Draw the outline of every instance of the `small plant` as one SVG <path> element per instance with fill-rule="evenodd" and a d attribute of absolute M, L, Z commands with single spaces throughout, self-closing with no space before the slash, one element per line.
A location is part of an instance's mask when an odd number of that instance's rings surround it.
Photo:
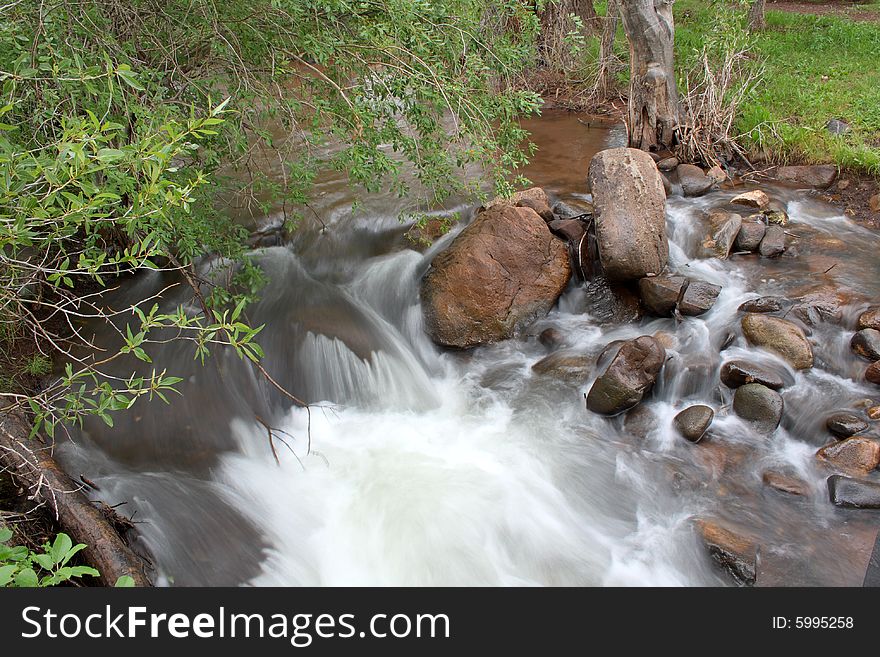
<path fill-rule="evenodd" d="M 59 533 L 52 544 L 47 542 L 43 546 L 43 552 L 35 552 L 24 546 L 9 547 L 8 543 L 12 538 L 13 532 L 6 527 L 0 527 L 0 587 L 50 587 L 84 576 L 99 576 L 99 572 L 93 568 L 85 566 L 68 566 L 71 558 L 87 546 L 83 544 L 74 545 L 68 534 Z"/>

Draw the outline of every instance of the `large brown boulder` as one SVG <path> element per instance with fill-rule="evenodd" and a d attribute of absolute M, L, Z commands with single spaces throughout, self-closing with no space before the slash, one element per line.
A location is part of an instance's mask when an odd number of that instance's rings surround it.
<path fill-rule="evenodd" d="M 447 249 L 436 256 L 422 282 L 421 291 L 426 328 L 434 341 L 444 346 L 467 348 L 508 338 L 550 310 L 568 283 L 571 271 L 565 243 L 553 236 L 543 219 L 533 209 L 505 204 L 498 204 L 480 214 L 453 242 Z"/>
<path fill-rule="evenodd" d="M 589 391 L 586 402 L 589 410 L 604 415 L 616 415 L 633 407 L 641 401 L 645 393 L 651 389 L 665 361 L 665 349 L 651 336 L 642 336 L 624 343 L 604 373 L 597 378 Z"/>
<path fill-rule="evenodd" d="M 637 149 L 616 148 L 599 152 L 592 159 L 589 169 L 589 182 L 593 197 L 595 227 L 600 261 L 609 282 L 639 279 L 649 274 L 660 274 L 668 261 L 668 244 L 666 234 L 665 201 L 666 197 L 661 177 L 650 155 Z"/>

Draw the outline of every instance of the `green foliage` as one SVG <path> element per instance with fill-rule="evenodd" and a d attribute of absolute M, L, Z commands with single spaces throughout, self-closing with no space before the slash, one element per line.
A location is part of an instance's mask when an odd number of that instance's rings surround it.
<path fill-rule="evenodd" d="M 762 81 L 756 92 L 739 107 L 737 130 L 745 147 L 782 159 L 837 163 L 842 166 L 876 174 L 880 173 L 880 55 L 880 24 L 872 21 L 857 22 L 844 17 L 777 12 L 768 4 L 767 29 L 752 36 L 751 51 L 763 64 Z M 676 5 L 676 51 L 679 67 L 688 66 L 706 39 L 707 30 L 720 12 L 726 12 L 731 20 L 744 21 L 745 3 L 726 2 L 722 9 L 715 3 L 680 0 Z M 829 119 L 843 119 L 853 127 L 852 132 L 843 136 L 830 135 L 824 128 Z"/>
<path fill-rule="evenodd" d="M 42 552 L 35 552 L 24 546 L 9 547 L 8 543 L 13 535 L 12 531 L 0 525 L 0 587 L 46 587 L 55 586 L 68 581 L 86 576 L 99 576 L 98 571 L 91 567 L 68 565 L 72 558 L 80 551 L 87 547 L 83 544 L 74 545 L 67 533 L 59 533 L 53 542 L 44 544 Z"/>
<path fill-rule="evenodd" d="M 218 199 L 244 198 L 250 211 L 289 210 L 288 223 L 294 223 L 321 169 L 345 170 L 353 184 L 372 192 L 386 185 L 401 195 L 412 194 L 414 207 L 432 207 L 452 193 L 483 195 L 482 178 L 463 175 L 468 164 L 477 164 L 493 179 L 497 193 L 511 192 L 511 174 L 529 155 L 517 117 L 538 110 L 539 98 L 514 84 L 521 69 L 532 61 L 538 22 L 534 11 L 517 0 L 229 0 L 188 0 L 58 3 L 22 0 L 0 7 L 0 325 L 30 337 L 66 367 L 57 384 L 35 395 L 16 393 L 12 384 L 3 396 L 35 413 L 35 429 L 53 434 L 57 426 L 95 415 L 112 427 L 112 411 L 130 408 L 138 399 L 166 398 L 180 380 L 158 363 L 148 374 L 111 377 L 107 363 L 126 357 L 152 364 L 151 345 L 169 339 L 188 341 L 200 361 L 217 348 L 231 348 L 249 362 L 263 357 L 245 310 L 264 282 L 264 274 L 247 258 L 246 229 L 219 210 Z M 171 270 L 195 291 L 202 311 L 160 309 L 147 299 L 111 313 L 102 302 L 102 291 L 116 281 L 146 269 Z M 74 348 L 86 341 L 77 328 L 90 319 L 111 322 L 123 343 L 121 349 L 85 358 Z M 228 264 L 226 276 L 205 282 L 196 275 L 196 264 L 208 255 Z M 47 371 L 49 362 L 35 358 L 26 367 L 34 375 Z M 418 199 L 403 172 L 416 174 Z M 121 313 L 132 311 L 134 323 L 120 324 Z M 258 164 L 268 159 L 283 164 L 272 170 Z"/>

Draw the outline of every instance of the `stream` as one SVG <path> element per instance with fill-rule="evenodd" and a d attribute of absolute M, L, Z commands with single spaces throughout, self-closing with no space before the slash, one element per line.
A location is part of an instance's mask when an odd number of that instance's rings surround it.
<path fill-rule="evenodd" d="M 193 359 L 193 346 L 173 343 L 150 348 L 156 367 L 185 378 L 169 406 L 156 401 L 116 415 L 114 430 L 91 420 L 58 449 L 60 461 L 75 478 L 81 473 L 100 487 L 99 497 L 135 522 L 143 545 L 153 554 L 159 585 L 387 585 L 716 586 L 734 583 L 714 562 L 692 526 L 694 517 L 721 519 L 745 528 L 760 540 L 759 582 L 783 585 L 859 585 L 876 535 L 880 512 L 844 510 L 832 506 L 814 452 L 832 439 L 824 426 L 830 412 L 876 405 L 880 391 L 861 378 L 866 364 L 849 351 L 855 318 L 880 294 L 880 237 L 801 190 L 761 186 L 787 207 L 789 251 L 776 260 L 741 254 L 725 260 L 699 258 L 704 232 L 699 215 L 738 193 L 721 190 L 696 199 L 671 196 L 666 206 L 671 268 L 724 287 L 712 311 L 700 317 L 650 318 L 621 326 L 607 325 L 587 312 L 585 285 L 573 280 L 553 311 L 521 337 L 466 352 L 443 351 L 423 331 L 418 284 L 432 257 L 455 237 L 460 225 L 423 253 L 414 249 L 397 217 L 407 202 L 390 195 L 365 198 L 360 212 L 351 215 L 352 192 L 342 174 L 330 173 L 318 181 L 314 210 L 286 242 L 254 253 L 270 281 L 247 314 L 253 325 L 267 324 L 258 337 L 269 373 L 283 386 L 311 404 L 310 410 L 297 408 L 233 354 L 217 353 L 203 366 Z M 580 382 L 540 375 L 531 367 L 549 353 L 536 336 L 550 326 L 562 331 L 579 355 L 595 359 L 610 342 L 663 331 L 672 342 L 661 378 L 645 403 L 657 417 L 642 437 L 624 427 L 622 417 L 607 419 L 586 411 L 583 397 L 600 368 Z M 595 151 L 625 144 L 623 127 L 586 126 L 574 115 L 552 111 L 526 124 L 540 150 L 523 173 L 557 199 L 585 199 L 587 165 Z M 818 318 L 809 329 L 817 365 L 797 372 L 774 355 L 748 346 L 739 325 L 739 304 L 762 295 L 799 296 L 809 294 L 832 296 L 839 305 L 839 322 Z M 717 381 L 722 362 L 740 357 L 758 358 L 786 374 L 784 422 L 771 438 L 759 436 L 730 410 L 730 392 Z M 693 403 L 707 404 L 717 411 L 710 437 L 696 445 L 685 441 L 671 427 L 675 413 Z M 110 307 L 121 308 L 174 282 L 169 273 L 149 272 L 107 297 Z M 790 496 L 762 485 L 762 474 L 768 467 L 794 473 L 809 484 L 811 495 Z M 195 302 L 180 285 L 163 294 L 162 309 Z M 113 344 L 113 332 L 99 325 L 89 327 L 99 344 Z M 115 372 L 127 376 L 137 365 L 125 360 Z M 471 217 L 471 207 L 455 203 L 449 208 Z"/>

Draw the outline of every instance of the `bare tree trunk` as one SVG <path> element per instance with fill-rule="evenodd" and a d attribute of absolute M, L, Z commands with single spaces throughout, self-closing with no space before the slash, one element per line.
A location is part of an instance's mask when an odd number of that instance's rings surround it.
<path fill-rule="evenodd" d="M 674 69 L 674 27 L 672 9 L 672 0 L 621 0 L 621 17 L 630 47 L 630 67 L 631 79 L 628 116 L 629 146 L 645 150 L 660 150 L 674 145 L 679 116 L 677 92 Z"/>
<path fill-rule="evenodd" d="M 600 44 L 598 79 L 596 85 L 596 96 L 600 102 L 607 99 L 610 85 L 610 80 L 614 58 L 613 45 L 618 25 L 620 9 L 620 0 L 608 0 L 606 15 L 604 21 Z"/>
<path fill-rule="evenodd" d="M 748 26 L 750 31 L 758 31 L 762 30 L 766 27 L 765 12 L 765 8 L 766 0 L 753 0 L 748 13 Z"/>

